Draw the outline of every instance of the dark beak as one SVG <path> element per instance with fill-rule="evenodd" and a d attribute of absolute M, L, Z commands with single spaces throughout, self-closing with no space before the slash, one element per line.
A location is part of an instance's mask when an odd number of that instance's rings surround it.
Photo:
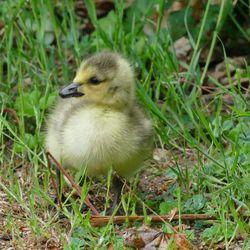
<path fill-rule="evenodd" d="M 84 93 L 78 92 L 78 89 L 79 85 L 80 84 L 72 82 L 74 83 L 72 83 L 66 87 L 62 89 L 59 93 L 59 95 L 63 98 L 75 97 L 79 97 L 84 95 Z"/>

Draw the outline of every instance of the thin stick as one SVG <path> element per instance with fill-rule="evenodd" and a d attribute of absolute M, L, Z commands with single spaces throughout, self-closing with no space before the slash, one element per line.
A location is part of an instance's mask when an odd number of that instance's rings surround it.
<path fill-rule="evenodd" d="M 92 226 L 97 227 L 105 225 L 106 225 L 111 219 L 113 223 L 117 224 L 121 224 L 127 221 L 129 222 L 142 221 L 146 218 L 142 215 L 137 215 L 139 216 L 114 216 L 113 218 L 109 216 L 92 216 L 90 221 Z M 180 215 L 173 215 L 175 216 L 169 215 L 161 215 L 154 216 L 156 215 L 152 215 L 146 216 L 153 222 L 158 222 L 174 220 L 179 220 L 180 217 L 182 221 L 183 220 L 193 220 L 191 221 L 198 220 L 213 220 L 217 219 L 213 216 L 211 216 L 204 214 L 184 214 Z"/>
<path fill-rule="evenodd" d="M 51 177 L 52 185 L 56 193 L 57 198 L 59 203 L 59 206 L 62 211 L 63 208 L 62 203 L 60 197 L 59 190 L 58 186 L 55 181 L 54 176 L 51 169 L 51 162 L 48 154 L 46 152 L 47 163 L 48 161 L 48 167 L 49 173 Z"/>
<path fill-rule="evenodd" d="M 46 152 L 47 156 L 51 158 L 58 168 L 60 169 L 63 174 L 68 180 L 75 189 L 80 197 L 81 195 L 81 188 L 75 183 L 73 179 L 62 166 L 53 156 L 50 152 Z M 89 195 L 87 195 L 84 202 L 92 211 L 94 215 L 99 215 L 99 213 L 95 207 L 92 204 L 89 199 Z"/>

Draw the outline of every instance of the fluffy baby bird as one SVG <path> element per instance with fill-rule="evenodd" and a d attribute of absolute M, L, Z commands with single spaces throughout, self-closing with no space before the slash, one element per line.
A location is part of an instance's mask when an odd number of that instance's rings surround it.
<path fill-rule="evenodd" d="M 139 168 L 146 159 L 150 157 L 152 149 L 152 126 L 150 121 L 137 103 L 135 92 L 135 79 L 133 70 L 127 60 L 117 53 L 102 52 L 94 55 L 83 61 L 72 83 L 60 91 L 60 98 L 50 116 L 47 124 L 46 145 L 46 150 L 50 152 L 64 167 L 77 169 L 86 168 L 86 174 L 90 176 L 95 176 L 106 175 L 111 167 L 120 177 L 129 178 Z M 118 178 L 113 177 L 113 183 L 115 190 L 115 196 L 111 210 L 114 209 L 121 193 L 122 185 Z"/>

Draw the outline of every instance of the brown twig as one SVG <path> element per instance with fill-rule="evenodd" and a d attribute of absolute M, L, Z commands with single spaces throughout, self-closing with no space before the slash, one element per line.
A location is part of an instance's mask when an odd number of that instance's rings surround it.
<path fill-rule="evenodd" d="M 51 177 L 52 185 L 54 189 L 55 190 L 59 205 L 60 209 L 62 209 L 63 208 L 62 203 L 60 197 L 59 190 L 58 186 L 55 181 L 54 176 L 51 169 L 51 163 L 48 153 L 46 153 L 47 163 L 48 161 L 48 167 L 49 173 Z"/>
<path fill-rule="evenodd" d="M 121 224 L 127 221 L 129 222 L 142 221 L 145 219 L 145 216 L 140 215 L 138 216 L 116 216 L 112 217 L 108 216 L 92 216 L 90 221 L 92 226 L 97 227 L 105 225 L 106 225 L 111 219 L 114 224 Z M 178 219 L 185 220 L 213 220 L 217 219 L 215 217 L 204 214 L 184 214 L 180 215 L 173 215 L 175 216 L 169 215 L 149 215 L 148 218 L 153 222 L 158 222 L 174 220 L 180 220 Z"/>
<path fill-rule="evenodd" d="M 52 160 L 55 164 L 60 170 L 63 174 L 68 180 L 71 184 L 73 188 L 74 187 L 80 197 L 81 195 L 81 188 L 75 183 L 73 179 L 62 166 L 53 156 L 50 152 L 46 152 L 47 157 L 51 158 Z M 94 215 L 99 215 L 99 213 L 95 207 L 92 204 L 89 199 L 89 196 L 87 195 L 84 202 L 92 211 Z"/>

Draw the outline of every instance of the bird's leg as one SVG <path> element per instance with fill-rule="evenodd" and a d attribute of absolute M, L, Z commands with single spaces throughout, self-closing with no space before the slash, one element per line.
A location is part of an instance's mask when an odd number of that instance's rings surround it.
<path fill-rule="evenodd" d="M 108 210 L 107 214 L 109 214 L 109 215 L 113 213 L 117 205 L 120 201 L 121 192 L 124 184 L 120 177 L 116 175 L 113 175 L 112 181 L 112 185 L 114 190 L 114 197 L 111 208 Z"/>

